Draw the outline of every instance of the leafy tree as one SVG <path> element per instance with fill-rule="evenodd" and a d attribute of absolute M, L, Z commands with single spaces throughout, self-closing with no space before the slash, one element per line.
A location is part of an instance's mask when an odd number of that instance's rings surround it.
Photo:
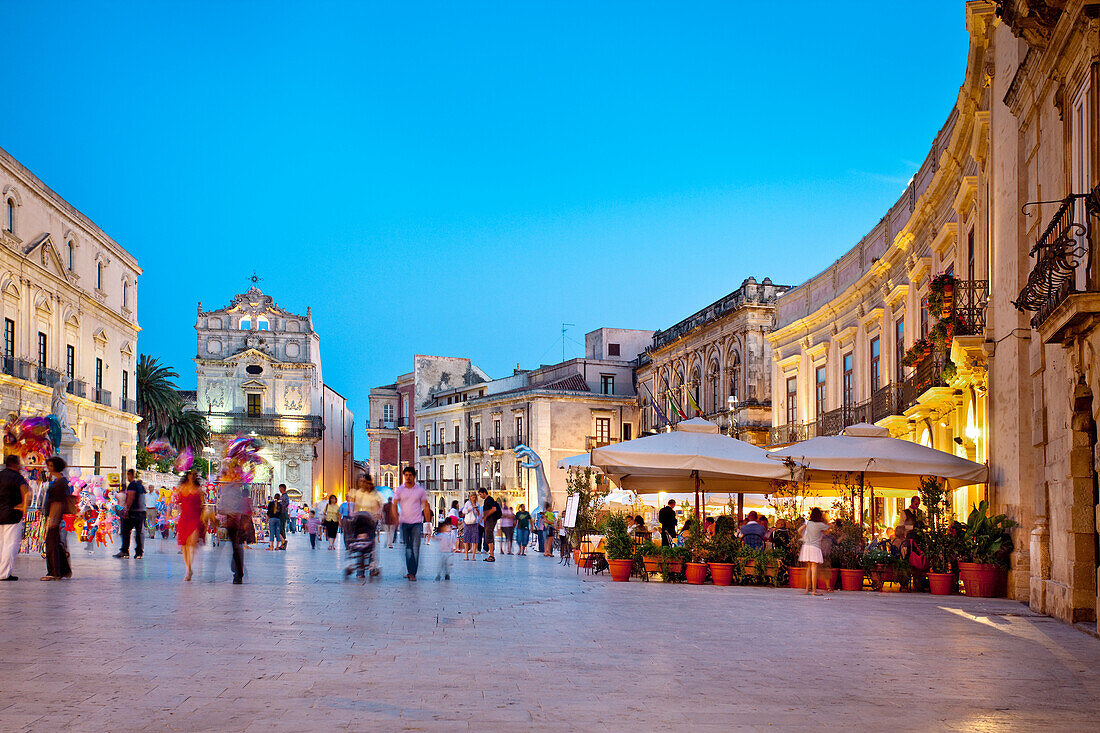
<path fill-rule="evenodd" d="M 182 403 L 178 401 L 175 405 L 170 408 L 164 420 L 163 426 L 158 426 L 152 437 L 164 437 L 178 450 L 182 451 L 186 447 L 190 447 L 197 455 L 209 443 L 210 435 L 209 427 L 204 415 L 198 411 L 184 409 Z"/>
<path fill-rule="evenodd" d="M 145 445 L 149 439 L 166 428 L 171 410 L 180 407 L 180 400 L 174 380 L 179 378 L 179 374 L 173 369 L 162 364 L 156 359 L 141 353 L 135 372 L 136 397 L 138 413 L 143 419 L 138 425 L 138 440 L 140 445 Z"/>
<path fill-rule="evenodd" d="M 573 533 L 577 537 L 582 541 L 590 535 L 595 533 L 598 526 L 600 511 L 609 492 L 609 485 L 604 481 L 594 481 L 594 473 L 591 468 L 586 468 L 582 471 L 571 471 L 567 477 L 566 488 L 568 496 L 578 495 L 578 508 Z"/>

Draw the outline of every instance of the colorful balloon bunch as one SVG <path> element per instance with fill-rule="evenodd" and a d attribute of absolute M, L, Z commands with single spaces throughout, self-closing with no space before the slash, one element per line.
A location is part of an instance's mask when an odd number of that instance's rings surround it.
<path fill-rule="evenodd" d="M 158 438 L 149 442 L 146 448 L 147 452 L 161 458 L 173 457 L 177 453 L 167 439 L 163 438 Z"/>
<path fill-rule="evenodd" d="M 255 470 L 263 461 L 258 452 L 263 445 L 262 441 L 253 437 L 239 435 L 228 443 L 224 454 L 224 458 L 218 481 L 225 483 L 250 483 L 255 475 Z"/>
<path fill-rule="evenodd" d="M 3 441 L 8 452 L 18 454 L 21 458 L 26 459 L 37 456 L 43 463 L 54 451 L 56 446 L 50 440 L 51 422 L 49 417 L 35 417 L 21 418 L 13 412 L 9 417 L 4 427 Z"/>
<path fill-rule="evenodd" d="M 180 473 L 184 473 L 190 470 L 194 464 L 194 451 L 189 447 L 185 447 L 176 458 L 173 464 L 173 471 Z"/>

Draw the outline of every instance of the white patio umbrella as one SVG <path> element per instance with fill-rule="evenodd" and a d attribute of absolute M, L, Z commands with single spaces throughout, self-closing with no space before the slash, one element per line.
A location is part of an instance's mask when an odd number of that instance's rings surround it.
<path fill-rule="evenodd" d="M 597 448 L 591 452 L 591 463 L 612 478 L 620 486 L 640 494 L 687 492 L 694 492 L 696 517 L 699 512 L 699 495 L 701 487 L 710 492 L 765 492 L 769 481 L 788 477 L 787 469 L 779 462 L 768 460 L 766 450 L 722 434 L 716 424 L 699 418 L 679 422 L 673 431 Z"/>
<path fill-rule="evenodd" d="M 921 477 L 932 476 L 944 480 L 951 489 L 988 481 L 988 467 L 914 442 L 891 438 L 887 429 L 862 422 L 844 429 L 840 435 L 815 437 L 775 451 L 770 455 L 777 460 L 790 459 L 795 465 L 797 479 L 805 480 L 817 490 L 832 488 L 836 474 L 858 474 L 861 500 L 865 483 L 870 483 L 872 506 L 876 487 L 891 493 L 911 492 L 919 488 Z"/>
<path fill-rule="evenodd" d="M 584 468 L 591 467 L 590 454 L 587 453 L 580 454 L 563 458 L 558 461 L 557 465 L 559 469 L 563 469 Z"/>

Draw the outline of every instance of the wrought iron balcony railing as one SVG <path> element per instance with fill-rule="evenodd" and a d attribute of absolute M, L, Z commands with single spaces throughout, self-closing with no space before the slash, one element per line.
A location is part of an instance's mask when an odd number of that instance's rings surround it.
<path fill-rule="evenodd" d="M 988 280 L 954 280 L 952 310 L 954 315 L 959 321 L 954 335 L 980 335 L 984 333 L 986 318 L 986 308 L 988 300 Z"/>
<path fill-rule="evenodd" d="M 95 389 L 93 393 L 93 398 L 96 403 L 107 406 L 112 406 L 112 397 L 111 392 L 101 389 Z"/>
<path fill-rule="evenodd" d="M 445 447 L 443 443 L 436 443 L 432 445 L 432 455 L 443 455 Z"/>
<path fill-rule="evenodd" d="M 52 388 L 54 384 L 60 380 L 62 376 L 60 372 L 56 370 L 50 369 L 34 364 L 32 368 L 26 371 L 34 374 L 34 381 L 41 385 Z"/>
<path fill-rule="evenodd" d="M 460 442 L 456 441 L 446 442 L 446 449 L 447 453 L 451 454 L 455 454 L 460 452 Z"/>
<path fill-rule="evenodd" d="M 595 448 L 609 445 L 618 441 L 619 440 L 608 436 L 586 436 L 586 450 L 590 451 Z"/>
<path fill-rule="evenodd" d="M 68 385 L 66 387 L 66 392 L 72 395 L 83 398 L 86 396 L 86 383 L 82 380 L 76 380 L 74 379 L 69 381 Z"/>
<path fill-rule="evenodd" d="M 1034 312 L 1031 322 L 1032 328 L 1038 328 L 1071 293 L 1077 292 L 1075 280 L 1077 267 L 1090 258 L 1087 248 L 1088 222 L 1093 216 L 1100 216 L 1100 185 L 1088 194 L 1072 194 L 1063 199 L 1050 222 L 1030 252 L 1035 259 L 1035 263 L 1026 283 L 1013 304 L 1018 310 Z M 1077 222 L 1077 199 L 1085 199 L 1085 222 Z"/>
<path fill-rule="evenodd" d="M 427 457 L 431 455 L 431 447 L 428 445 L 419 445 L 418 448 L 418 453 L 419 457 Z"/>
<path fill-rule="evenodd" d="M 250 434 L 254 433 L 258 437 L 286 437 L 316 440 L 323 435 L 324 425 L 321 416 L 272 414 L 250 415 L 246 413 L 218 413 L 212 412 L 206 414 L 211 433 L 221 435 Z"/>
<path fill-rule="evenodd" d="M 3 357 L 2 362 L 2 372 L 6 375 L 22 379 L 27 379 L 26 363 L 13 357 Z"/>
<path fill-rule="evenodd" d="M 517 435 L 509 437 L 507 444 L 509 448 L 514 448 L 521 444 L 525 444 L 525 436 L 521 435 Z"/>
<path fill-rule="evenodd" d="M 469 438 L 466 444 L 466 452 L 479 452 L 483 451 L 481 439 Z"/>
<path fill-rule="evenodd" d="M 136 400 L 124 398 L 120 398 L 120 410 L 133 414 L 138 414 L 136 403 Z"/>

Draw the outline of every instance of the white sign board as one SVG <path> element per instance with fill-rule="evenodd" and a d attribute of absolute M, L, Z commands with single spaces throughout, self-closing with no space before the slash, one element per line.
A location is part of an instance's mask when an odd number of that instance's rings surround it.
<path fill-rule="evenodd" d="M 579 494 L 573 494 L 567 498 L 567 502 L 563 519 L 563 527 L 571 529 L 575 527 L 579 504 Z"/>

